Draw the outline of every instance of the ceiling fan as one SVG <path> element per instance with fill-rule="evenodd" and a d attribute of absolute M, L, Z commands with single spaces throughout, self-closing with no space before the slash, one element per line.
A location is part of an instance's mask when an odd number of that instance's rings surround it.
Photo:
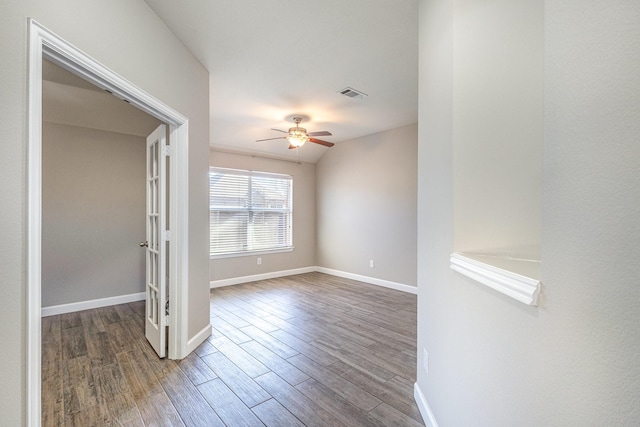
<path fill-rule="evenodd" d="M 295 123 L 295 127 L 292 127 L 287 131 L 272 128 L 271 130 L 289 134 L 288 135 L 274 138 L 261 139 L 256 141 L 257 142 L 280 139 L 287 139 L 289 143 L 289 149 L 298 148 L 302 146 L 308 141 L 328 147 L 332 147 L 334 143 L 329 142 L 315 138 L 315 136 L 328 136 L 333 135 L 327 131 L 307 132 L 306 128 L 299 127 L 299 124 L 307 117 L 296 115 L 289 118 Z"/>

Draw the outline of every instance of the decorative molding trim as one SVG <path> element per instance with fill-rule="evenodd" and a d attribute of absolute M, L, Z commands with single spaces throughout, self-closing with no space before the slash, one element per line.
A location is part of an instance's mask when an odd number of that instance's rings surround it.
<path fill-rule="evenodd" d="M 74 312 L 90 309 L 114 305 L 138 301 L 145 300 L 145 292 L 138 293 L 118 296 L 117 296 L 78 302 L 58 305 L 53 306 L 43 307 L 41 311 L 41 316 L 43 317 Z"/>
<path fill-rule="evenodd" d="M 226 286 L 256 281 L 301 274 L 317 271 L 317 267 L 305 267 L 303 268 L 291 269 L 253 275 L 210 281 L 210 289 Z"/>
<path fill-rule="evenodd" d="M 39 426 L 41 422 L 41 263 L 42 205 L 41 201 L 42 185 L 42 79 L 42 67 L 43 45 L 48 35 L 34 20 L 28 19 L 28 75 L 27 79 L 28 89 L 27 103 L 28 107 L 27 150 L 27 212 L 28 218 L 27 233 L 26 304 L 27 324 L 26 351 L 27 355 L 26 368 L 26 426 Z"/>
<path fill-rule="evenodd" d="M 528 277 L 475 260 L 458 253 L 452 253 L 450 259 L 450 268 L 455 271 L 463 275 L 528 305 L 537 306 L 541 283 L 539 280 Z"/>
<path fill-rule="evenodd" d="M 424 422 L 427 427 L 438 427 L 438 424 L 432 411 L 417 382 L 414 385 L 414 398 L 415 400 Z"/>
<path fill-rule="evenodd" d="M 212 332 L 212 325 L 208 324 L 192 338 L 188 340 L 187 345 L 187 352 L 188 354 L 192 352 L 210 336 Z"/>
<path fill-rule="evenodd" d="M 317 266 L 315 271 L 336 276 L 350 279 L 397 290 L 408 293 L 417 294 L 417 287 L 376 278 L 341 271 Z"/>

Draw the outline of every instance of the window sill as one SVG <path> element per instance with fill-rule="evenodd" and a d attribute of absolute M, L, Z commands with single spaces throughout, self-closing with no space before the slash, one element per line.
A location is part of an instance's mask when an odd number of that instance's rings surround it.
<path fill-rule="evenodd" d="M 463 275 L 528 305 L 537 307 L 541 285 L 539 278 L 539 272 L 540 262 L 536 260 L 515 259 L 502 256 L 493 256 L 477 254 L 461 253 L 452 253 L 450 259 L 450 268 Z"/>
<path fill-rule="evenodd" d="M 294 247 L 285 248 L 277 249 L 256 251 L 246 252 L 233 253 L 217 255 L 210 255 L 210 260 L 218 259 L 233 258 L 262 255 L 267 254 L 283 253 L 290 252 L 294 251 Z"/>

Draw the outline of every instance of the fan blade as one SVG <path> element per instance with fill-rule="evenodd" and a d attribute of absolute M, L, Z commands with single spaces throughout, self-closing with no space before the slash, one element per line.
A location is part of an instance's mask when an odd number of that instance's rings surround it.
<path fill-rule="evenodd" d="M 272 130 L 284 133 L 288 133 L 288 131 L 281 130 L 279 129 L 271 128 L 271 130 Z"/>
<path fill-rule="evenodd" d="M 326 146 L 326 147 L 330 147 L 334 146 L 334 143 L 329 142 L 321 140 L 314 138 L 310 138 L 309 141 L 315 143 Z"/>
<path fill-rule="evenodd" d="M 291 149 L 300 148 L 298 147 L 293 145 L 289 145 L 289 147 L 287 148 Z"/>
<path fill-rule="evenodd" d="M 256 142 L 268 141 L 271 140 L 282 139 L 286 139 L 286 137 L 277 137 L 275 138 L 271 138 L 256 140 Z"/>
<path fill-rule="evenodd" d="M 329 136 L 333 135 L 329 132 L 327 131 L 318 131 L 314 132 L 308 132 L 308 135 L 311 136 Z"/>

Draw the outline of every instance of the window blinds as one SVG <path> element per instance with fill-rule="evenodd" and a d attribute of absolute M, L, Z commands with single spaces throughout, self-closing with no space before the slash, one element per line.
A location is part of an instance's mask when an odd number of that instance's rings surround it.
<path fill-rule="evenodd" d="M 211 168 L 209 177 L 210 189 L 210 252 L 211 256 L 248 253 L 250 252 L 292 248 L 292 177 L 288 175 L 220 168 Z"/>

